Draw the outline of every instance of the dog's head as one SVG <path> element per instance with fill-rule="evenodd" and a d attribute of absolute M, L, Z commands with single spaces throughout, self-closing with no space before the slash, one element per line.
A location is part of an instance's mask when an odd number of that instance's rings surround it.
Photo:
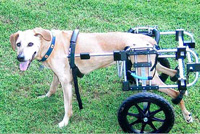
<path fill-rule="evenodd" d="M 17 50 L 17 59 L 20 63 L 20 70 L 22 71 L 26 71 L 30 65 L 33 59 L 37 57 L 41 47 L 42 43 L 42 42 L 47 41 L 51 41 L 51 35 L 50 31 L 40 28 L 36 28 L 32 30 L 20 31 L 19 31 L 15 33 L 10 36 L 10 41 L 12 48 L 14 51 Z"/>

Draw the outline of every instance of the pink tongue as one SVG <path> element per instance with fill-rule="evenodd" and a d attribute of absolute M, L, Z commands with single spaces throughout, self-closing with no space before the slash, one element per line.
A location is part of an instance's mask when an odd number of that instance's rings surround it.
<path fill-rule="evenodd" d="M 29 61 L 25 61 L 27 62 L 21 62 L 20 65 L 20 70 L 22 71 L 26 71 L 28 67 L 29 63 Z"/>

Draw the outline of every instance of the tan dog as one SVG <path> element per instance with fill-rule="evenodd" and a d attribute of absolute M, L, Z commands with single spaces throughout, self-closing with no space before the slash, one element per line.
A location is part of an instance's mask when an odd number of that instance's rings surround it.
<path fill-rule="evenodd" d="M 43 62 L 45 66 L 51 68 L 54 73 L 53 81 L 52 82 L 48 93 L 41 97 L 49 97 L 56 92 L 57 87 L 61 83 L 63 91 L 64 97 L 64 104 L 65 114 L 63 120 L 59 124 L 59 128 L 67 125 L 70 117 L 72 114 L 72 79 L 73 81 L 71 70 L 69 64 L 69 59 L 67 58 L 69 51 L 70 39 L 72 35 L 72 31 L 63 31 L 57 30 L 51 31 L 40 28 L 36 28 L 32 30 L 20 31 L 16 32 L 10 36 L 10 40 L 13 50 L 17 50 L 17 57 L 20 62 L 20 70 L 25 71 L 27 70 L 32 60 L 35 59 L 41 60 L 47 51 L 51 43 L 52 38 L 52 34 L 56 36 L 56 40 L 55 47 L 52 53 L 47 60 Z M 76 54 L 85 52 L 94 53 L 99 53 L 112 52 L 116 50 L 123 50 L 126 46 L 135 47 L 151 47 L 156 44 L 155 40 L 147 36 L 137 34 L 123 33 L 117 32 L 115 33 L 80 33 L 77 40 L 76 50 Z M 84 75 L 96 69 L 108 66 L 114 62 L 112 55 L 107 57 L 93 57 L 88 60 L 82 60 L 76 57 L 75 62 L 79 69 Z M 192 118 L 190 113 L 186 110 L 183 99 L 179 104 L 183 114 L 186 121 L 191 122 Z M 156 69 L 161 72 L 165 73 L 171 76 L 174 76 L 176 72 L 175 70 L 168 69 L 158 64 Z M 159 91 L 163 92 L 170 96 L 174 99 L 179 93 L 172 89 L 159 89 Z M 152 84 L 161 85 L 165 85 L 158 76 L 157 71 L 156 74 L 152 81 Z M 142 56 L 138 56 L 138 60 L 142 62 Z M 150 58 L 155 60 L 155 57 Z M 154 61 L 151 62 L 154 63 Z"/>

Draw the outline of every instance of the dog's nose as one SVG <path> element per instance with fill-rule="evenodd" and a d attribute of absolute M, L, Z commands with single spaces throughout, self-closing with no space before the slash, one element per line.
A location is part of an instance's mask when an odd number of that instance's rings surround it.
<path fill-rule="evenodd" d="M 17 56 L 18 61 L 23 62 L 25 59 L 25 57 L 22 53 Z"/>

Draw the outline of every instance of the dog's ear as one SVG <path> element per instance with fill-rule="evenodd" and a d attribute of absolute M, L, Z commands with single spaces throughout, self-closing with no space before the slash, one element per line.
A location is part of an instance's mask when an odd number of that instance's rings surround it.
<path fill-rule="evenodd" d="M 47 41 L 51 41 L 51 33 L 47 30 L 40 28 L 35 28 L 35 30 L 34 28 L 35 36 L 40 35 L 41 35 L 42 38 Z"/>
<path fill-rule="evenodd" d="M 10 42 L 13 50 L 15 51 L 16 49 L 16 42 L 19 36 L 19 32 L 17 32 L 13 34 L 10 36 Z"/>

